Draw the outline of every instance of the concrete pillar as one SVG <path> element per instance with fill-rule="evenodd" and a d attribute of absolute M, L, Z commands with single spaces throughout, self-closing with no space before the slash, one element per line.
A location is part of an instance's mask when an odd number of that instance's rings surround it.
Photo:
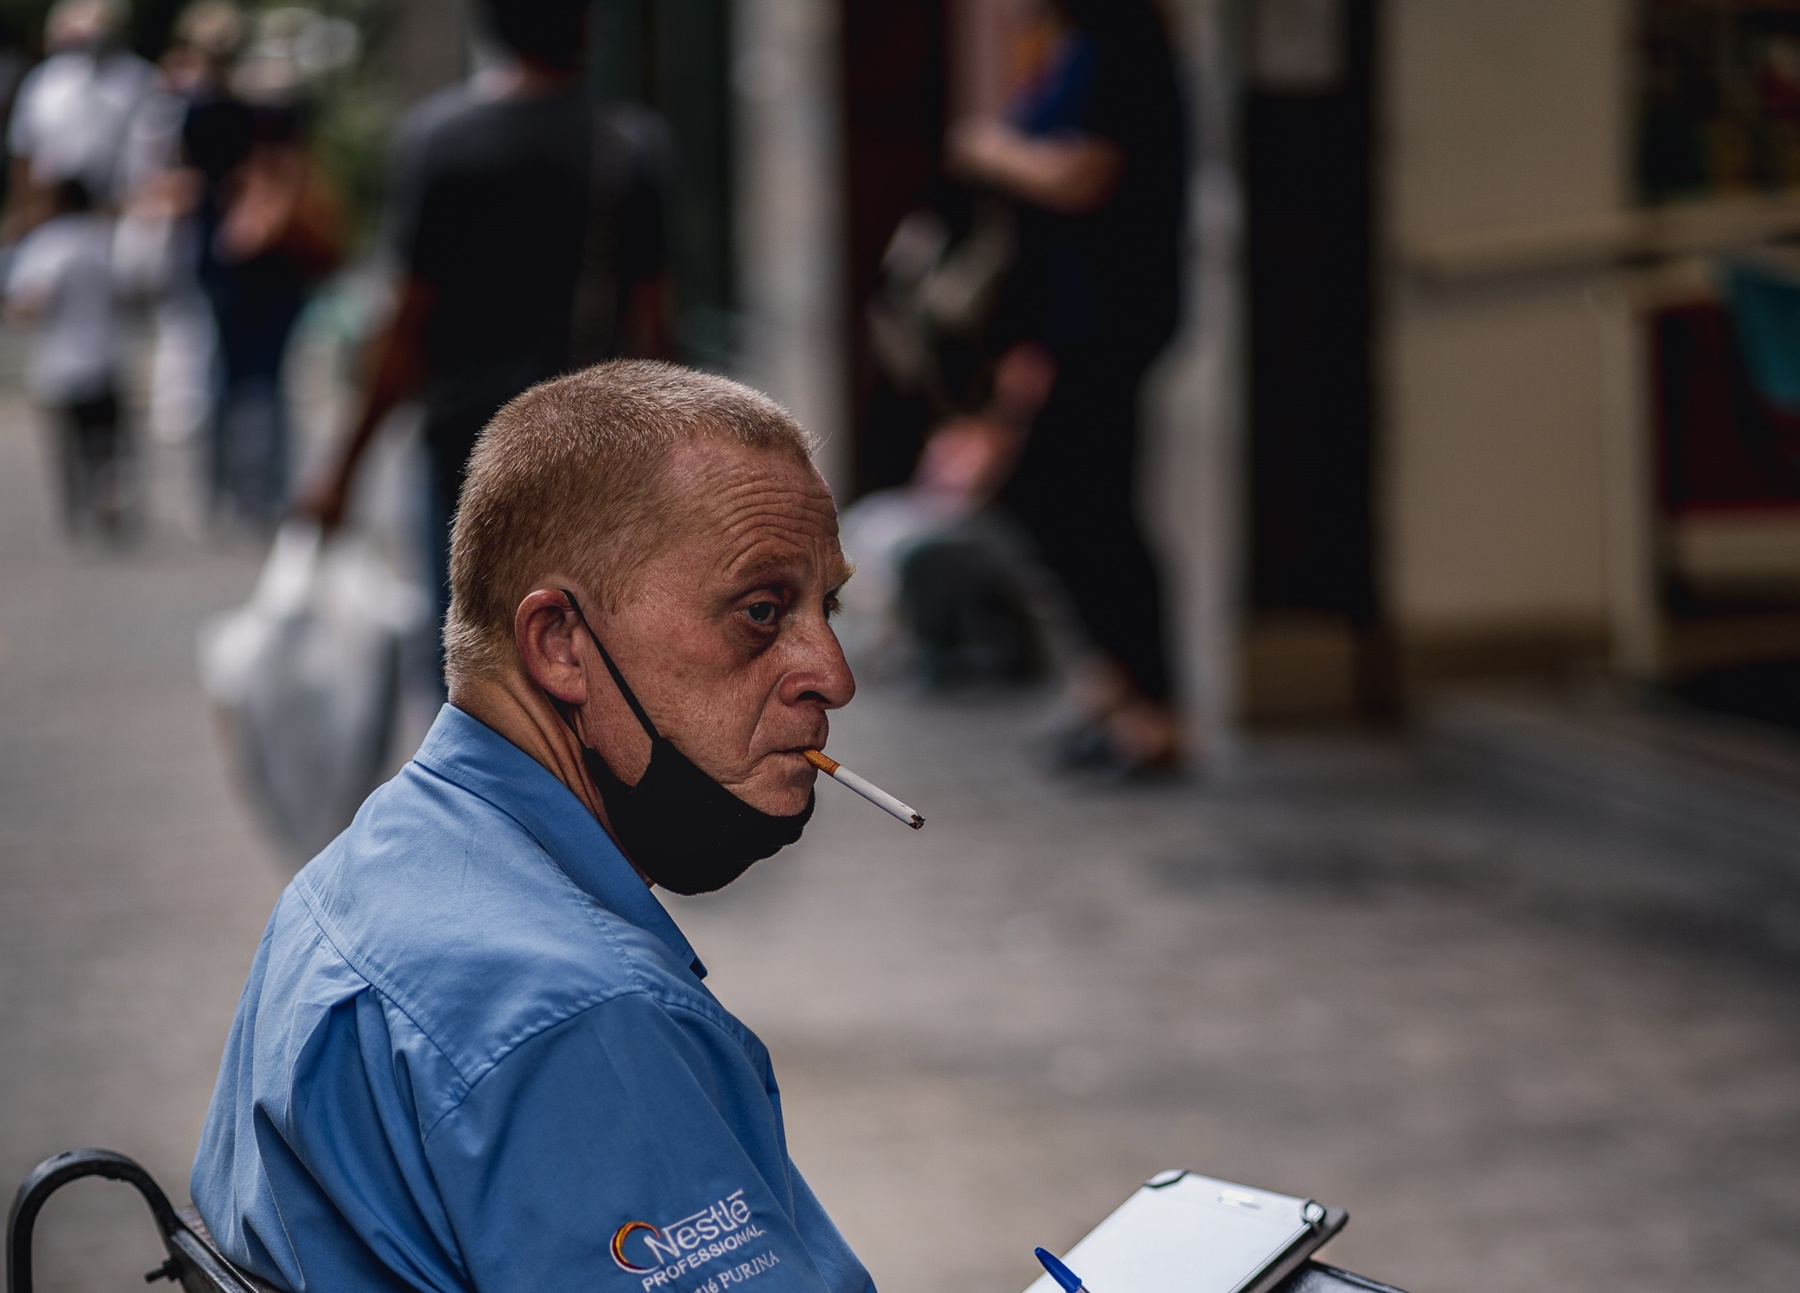
<path fill-rule="evenodd" d="M 736 182 L 738 291 L 742 324 L 739 377 L 783 403 L 822 441 L 819 466 L 839 496 L 847 495 L 853 466 L 849 424 L 842 237 L 844 201 L 842 181 L 836 0 L 734 0 L 732 88 L 736 126 Z"/>
<path fill-rule="evenodd" d="M 1176 668 L 1191 741 L 1211 764 L 1229 763 L 1240 713 L 1244 496 L 1244 361 L 1240 194 L 1234 150 L 1238 68 L 1234 41 L 1239 14 L 1233 0 L 1180 0 L 1165 9 L 1183 68 L 1191 125 L 1187 320 L 1153 376 L 1144 411 L 1150 435 L 1139 505 L 1163 558 Z"/>

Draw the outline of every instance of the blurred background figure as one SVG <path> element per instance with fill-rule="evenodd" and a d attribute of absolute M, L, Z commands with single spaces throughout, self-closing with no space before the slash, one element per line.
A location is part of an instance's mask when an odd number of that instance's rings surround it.
<path fill-rule="evenodd" d="M 1182 760 L 1160 574 L 1137 518 L 1136 485 L 1142 439 L 1138 410 L 1143 375 L 1174 333 L 1179 316 L 1186 161 L 1185 130 L 1171 51 L 1160 13 L 1148 0 L 1053 0 L 1025 32 L 1027 77 L 1003 117 L 960 121 L 945 144 L 950 172 L 1005 194 L 1017 211 L 1018 249 L 1004 331 L 1010 332 L 993 415 L 1023 441 L 1002 497 L 1029 529 L 1039 551 L 1061 582 L 1100 658 L 1083 681 L 1076 724 L 1060 738 L 1063 766 L 1135 773 L 1173 770 Z"/>
<path fill-rule="evenodd" d="M 85 181 L 73 176 L 60 180 L 51 191 L 51 215 L 26 235 L 14 252 L 6 282 L 6 305 L 11 316 L 40 324 L 29 364 L 30 393 L 50 417 L 58 441 L 57 460 L 64 525 L 72 538 L 94 531 L 115 542 L 124 536 L 131 502 L 129 441 L 121 412 L 119 383 L 123 358 L 120 311 L 112 261 L 113 221 L 96 207 Z"/>
<path fill-rule="evenodd" d="M 272 527 L 287 505 L 290 455 L 289 415 L 281 378 L 290 337 L 313 286 L 339 264 L 344 249 L 345 217 L 335 185 L 308 152 L 312 106 L 305 96 L 304 70 L 284 47 L 294 39 L 283 27 L 309 18 L 276 9 L 260 16 L 255 38 L 228 80 L 200 77 L 192 91 L 182 133 L 185 158 L 201 177 L 196 235 L 199 247 L 198 278 L 212 310 L 219 353 L 219 380 L 211 427 L 210 478 L 215 519 L 238 520 L 262 529 Z"/>
<path fill-rule="evenodd" d="M 56 186 L 66 179 L 80 179 L 96 206 L 114 210 L 124 194 L 124 146 L 132 122 L 155 80 L 153 67 L 121 44 L 126 8 L 115 0 L 60 0 L 48 13 L 45 25 L 46 59 L 27 74 L 15 99 L 7 137 L 13 160 L 6 234 L 15 239 L 52 213 Z"/>
<path fill-rule="evenodd" d="M 578 365 L 618 354 L 663 358 L 671 352 L 663 213 L 667 147 L 661 122 L 644 109 L 594 107 L 582 81 L 590 6 L 583 0 L 493 0 L 482 8 L 499 56 L 469 79 L 421 104 L 399 130 L 391 168 L 390 248 L 400 279 L 392 319 L 371 345 L 359 412 L 324 472 L 300 500 L 301 509 L 332 528 L 342 520 L 366 449 L 397 404 L 418 395 L 425 408 L 424 440 L 430 462 L 423 555 L 441 619 L 448 597 L 448 533 L 467 457 L 481 428 L 499 407 L 532 384 Z"/>
<path fill-rule="evenodd" d="M 983 412 L 950 417 L 926 438 L 913 478 L 906 486 L 868 493 L 843 513 L 845 550 L 857 552 L 858 576 L 841 594 L 845 614 L 838 633 L 861 671 L 874 677 L 914 675 L 929 688 L 965 688 L 1042 682 L 1061 643 L 1048 629 L 1056 620 L 1059 603 L 1037 574 L 1039 564 L 1015 521 L 993 501 L 1016 462 L 1023 421 L 1036 413 L 1043 400 L 1042 372 L 1032 353 L 1021 349 L 1026 365 L 1002 362 L 994 380 L 995 398 Z M 1009 375 L 1022 371 L 1030 384 L 1022 396 L 1009 397 Z"/>
<path fill-rule="evenodd" d="M 900 217 L 880 257 L 880 277 L 867 304 L 867 342 L 875 373 L 858 475 L 880 484 L 886 467 L 910 463 L 907 484 L 867 492 L 845 513 L 845 543 L 859 561 L 859 579 L 845 592 L 841 634 L 861 669 L 877 673 L 911 674 L 929 688 L 971 690 L 1041 681 L 1052 658 L 1070 659 L 1068 634 L 1055 632 L 1071 619 L 1041 573 L 1041 562 L 1015 516 L 999 500 L 1054 378 L 1054 363 L 1041 346 L 1016 341 L 1028 329 L 1034 282 L 1020 264 L 1018 214 L 1011 196 L 933 176 L 917 206 Z M 1039 22 L 1016 42 L 1041 59 L 1046 24 Z"/>
<path fill-rule="evenodd" d="M 243 38 L 244 19 L 231 0 L 198 0 L 177 14 L 169 46 L 158 61 L 158 80 L 133 119 L 126 152 L 127 203 L 118 233 L 118 271 L 135 294 L 152 302 L 154 337 L 145 419 L 150 435 L 174 444 L 211 427 L 218 375 L 214 371 L 216 348 L 211 308 L 198 280 L 201 251 L 200 215 L 207 179 L 204 172 L 188 165 L 183 143 L 190 112 L 202 113 L 225 95 L 226 81 Z M 213 472 L 209 465 L 206 496 L 211 499 Z"/>

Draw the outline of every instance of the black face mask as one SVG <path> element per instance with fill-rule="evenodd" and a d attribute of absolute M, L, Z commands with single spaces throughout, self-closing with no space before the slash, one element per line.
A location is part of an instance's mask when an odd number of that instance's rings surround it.
<path fill-rule="evenodd" d="M 813 796 L 800 813 L 780 817 L 752 807 L 709 776 L 658 732 L 587 621 L 575 597 L 564 588 L 563 593 L 593 641 L 619 691 L 653 743 L 648 766 L 635 787 L 621 781 L 597 751 L 582 745 L 584 764 L 602 799 L 614 837 L 632 861 L 650 881 L 680 895 L 715 892 L 740 876 L 749 866 L 799 839 L 814 809 Z"/>

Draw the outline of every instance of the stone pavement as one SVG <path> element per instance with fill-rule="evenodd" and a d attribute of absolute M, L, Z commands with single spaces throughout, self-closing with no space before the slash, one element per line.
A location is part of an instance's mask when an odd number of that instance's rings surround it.
<path fill-rule="evenodd" d="M 11 392 L 0 399 L 0 1184 L 8 1192 L 38 1158 L 60 1149 L 97 1144 L 130 1153 L 181 1194 L 239 985 L 281 880 L 272 856 L 232 797 L 195 678 L 194 629 L 204 615 L 242 601 L 255 574 L 255 556 L 243 547 L 216 550 L 182 537 L 166 509 L 140 548 L 120 556 L 69 549 L 53 521 L 47 444 L 35 413 Z M 116 1187 L 84 1182 L 43 1218 L 39 1287 L 46 1290 L 125 1288 L 158 1262 L 148 1218 Z"/>
<path fill-rule="evenodd" d="M 930 824 L 915 835 L 830 784 L 806 841 L 721 895 L 671 904 L 712 971 L 711 986 L 773 1049 L 796 1159 L 889 1293 L 1010 1293 L 1033 1279 L 1032 1245 L 1066 1246 L 1155 1169 L 1179 1165 L 1345 1205 L 1354 1217 L 1330 1258 L 1416 1292 L 1791 1290 L 1800 1253 L 1800 1024 L 1795 967 L 1716 920 L 1687 920 L 1695 877 L 1651 840 L 1446 779 L 1409 744 L 1359 737 L 1257 738 L 1233 774 L 1202 788 L 1076 792 L 1036 775 L 1025 752 L 1039 700 L 929 700 L 871 688 L 836 722 L 832 753 L 921 808 Z M 40 439 L 28 410 L 12 399 L 0 405 L 0 1180 L 14 1181 L 41 1155 L 82 1143 L 134 1153 L 180 1193 L 233 1002 L 282 872 L 230 791 L 192 671 L 195 623 L 248 591 L 257 554 L 184 536 L 164 515 L 140 549 L 120 557 L 70 551 L 53 532 Z M 146 1221 L 113 1187 L 91 1185 L 45 1218 L 41 1288 L 131 1288 L 156 1259 Z"/>

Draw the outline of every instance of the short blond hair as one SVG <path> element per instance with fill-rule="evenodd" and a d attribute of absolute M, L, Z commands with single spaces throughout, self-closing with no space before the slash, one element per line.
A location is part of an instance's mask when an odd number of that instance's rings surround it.
<path fill-rule="evenodd" d="M 517 656 L 512 627 L 517 606 L 553 570 L 567 571 L 615 608 L 633 572 L 679 530 L 680 518 L 669 514 L 667 462 L 676 446 L 700 435 L 810 459 L 814 442 L 790 414 L 767 397 L 730 379 L 669 364 L 644 361 L 610 361 L 539 384 L 508 402 L 483 429 L 470 458 L 452 530 L 450 566 L 451 600 L 444 634 L 446 673 L 450 682 L 495 674 Z"/>

